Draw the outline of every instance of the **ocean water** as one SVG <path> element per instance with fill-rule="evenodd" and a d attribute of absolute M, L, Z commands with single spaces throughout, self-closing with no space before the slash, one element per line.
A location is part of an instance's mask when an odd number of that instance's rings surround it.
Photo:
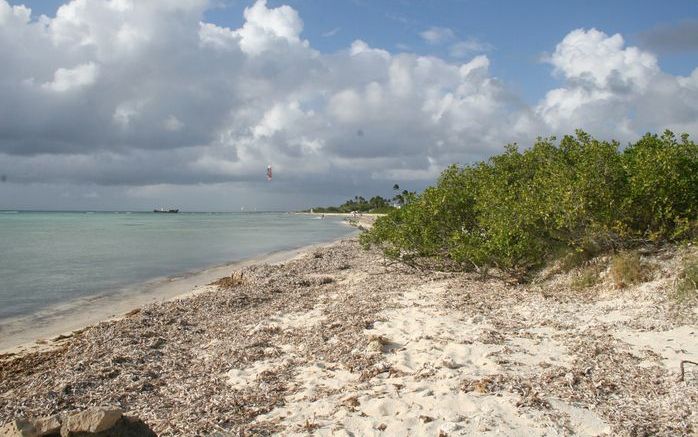
<path fill-rule="evenodd" d="M 0 319 L 27 315 L 76 299 L 113 293 L 139 283 L 199 271 L 211 266 L 224 264 L 269 253 L 332 240 L 354 233 L 354 229 L 342 223 L 341 217 L 326 217 L 323 221 L 311 216 L 280 213 L 184 213 L 174 214 L 95 212 L 0 212 Z"/>

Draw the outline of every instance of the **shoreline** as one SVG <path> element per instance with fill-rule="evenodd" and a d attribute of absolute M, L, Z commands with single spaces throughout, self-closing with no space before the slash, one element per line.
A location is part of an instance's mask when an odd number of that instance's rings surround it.
<path fill-rule="evenodd" d="M 359 229 L 370 229 L 375 221 L 386 214 L 365 213 L 361 213 L 357 215 L 350 213 L 331 213 L 299 212 L 295 212 L 296 215 L 305 215 L 312 216 L 319 218 L 326 216 L 343 217 L 347 218 L 342 222 L 348 225 L 356 227 Z"/>
<path fill-rule="evenodd" d="M 653 273 L 646 282 L 617 290 L 603 269 L 598 284 L 580 291 L 572 283 L 579 271 L 550 271 L 533 284 L 517 285 L 472 273 L 425 272 L 386 262 L 380 252 L 362 250 L 355 236 L 308 251 L 280 264 L 252 264 L 240 270 L 244 275 L 205 292 L 144 307 L 141 311 L 97 325 L 62 341 L 52 350 L 0 357 L 0 425 L 15 418 L 74 412 L 95 406 L 113 405 L 144 421 L 160 436 L 199 435 L 306 435 L 331 436 L 370 435 L 659 435 L 692 435 L 698 426 L 698 369 L 689 366 L 680 380 L 680 362 L 698 360 L 698 305 L 678 305 L 671 295 L 684 256 L 696 250 L 678 248 L 647 259 Z M 609 261 L 598 258 L 600 268 Z"/>
<path fill-rule="evenodd" d="M 96 324 L 120 319 L 130 312 L 150 304 L 166 302 L 177 299 L 185 299 L 216 288 L 211 283 L 245 267 L 261 264 L 278 264 L 292 260 L 310 251 L 330 245 L 347 238 L 351 238 L 354 234 L 350 234 L 323 242 L 312 243 L 294 248 L 278 250 L 222 264 L 213 265 L 199 270 L 182 272 L 171 276 L 156 278 L 92 296 L 79 298 L 43 309 L 31 314 L 0 319 L 0 354 L 20 354 L 28 352 L 44 351 L 57 346 L 59 341 Z M 351 225 L 345 221 L 343 225 Z"/>

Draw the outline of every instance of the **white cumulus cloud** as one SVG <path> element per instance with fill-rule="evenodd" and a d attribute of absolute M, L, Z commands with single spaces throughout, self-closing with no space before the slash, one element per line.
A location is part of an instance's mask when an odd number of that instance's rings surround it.
<path fill-rule="evenodd" d="M 554 52 L 547 60 L 554 68 L 554 73 L 565 80 L 564 86 L 549 91 L 535 110 L 544 122 L 555 132 L 570 132 L 576 128 L 583 128 L 598 135 L 630 141 L 648 131 L 655 131 L 670 128 L 682 132 L 695 133 L 698 125 L 698 91 L 695 86 L 696 73 L 689 77 L 672 76 L 661 71 L 656 56 L 635 46 L 626 46 L 621 34 L 609 35 L 595 29 L 578 29 L 569 33 L 557 46 Z"/>
<path fill-rule="evenodd" d="M 90 62 L 71 68 L 60 68 L 56 70 L 52 81 L 42 84 L 42 88 L 58 92 L 64 92 L 73 89 L 85 87 L 94 83 L 97 77 L 99 69 L 95 63 Z"/>
<path fill-rule="evenodd" d="M 32 18 L 30 9 L 0 0 L 0 173 L 16 183 L 89 185 L 89 192 L 106 193 L 108 187 L 127 186 L 123 193 L 147 192 L 149 186 L 232 187 L 201 190 L 206 193 L 236 192 L 260 182 L 255 189 L 288 203 L 283 207 L 301 207 L 311 197 L 390 191 L 393 183 L 422 185 L 448 164 L 486 158 L 511 141 L 527 144 L 538 135 L 569 133 L 579 127 L 599 136 L 632 139 L 648 130 L 670 129 L 698 134 L 698 70 L 683 78 L 662 72 L 655 56 L 636 47 L 628 47 L 622 37 L 590 29 L 572 30 L 546 59 L 561 85 L 550 91 L 534 106 L 528 105 L 489 72 L 493 61 L 475 41 L 458 49 L 456 60 L 405 52 L 397 53 L 357 40 L 335 53 L 320 53 L 303 36 L 303 20 L 291 6 L 272 7 L 262 0 L 247 8 L 240 28 L 225 28 L 205 21 L 206 0 L 73 0 L 60 7 L 55 17 Z M 433 28 L 421 35 L 429 42 L 457 44 L 453 30 Z M 274 164 L 274 184 L 267 184 L 263 173 L 268 163 Z M 302 197 L 270 193 L 272 189 L 290 193 L 307 193 Z M 180 192 L 196 193 L 197 187 Z"/>
<path fill-rule="evenodd" d="M 303 45 L 307 46 L 307 42 L 301 41 L 300 34 L 303 28 L 303 23 L 296 11 L 287 5 L 272 9 L 267 8 L 265 0 L 259 0 L 251 7 L 245 9 L 244 14 L 246 21 L 241 28 L 234 33 L 240 37 L 240 47 L 245 53 L 257 55 L 281 42 L 291 45 Z"/>

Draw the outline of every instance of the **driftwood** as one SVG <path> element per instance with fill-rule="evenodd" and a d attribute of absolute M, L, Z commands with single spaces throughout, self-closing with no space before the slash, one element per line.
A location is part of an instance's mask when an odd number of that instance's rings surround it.
<path fill-rule="evenodd" d="M 685 375 L 685 364 L 690 364 L 697 365 L 698 367 L 698 363 L 691 361 L 686 360 L 682 360 L 680 364 L 680 376 L 679 380 L 680 382 L 684 381 Z"/>

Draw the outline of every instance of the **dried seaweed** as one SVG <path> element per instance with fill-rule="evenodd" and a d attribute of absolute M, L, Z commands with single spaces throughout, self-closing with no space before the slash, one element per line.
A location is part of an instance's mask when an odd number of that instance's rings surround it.
<path fill-rule="evenodd" d="M 282 265 L 254 265 L 219 281 L 219 289 L 185 299 L 150 305 L 119 320 L 101 323 L 80 334 L 63 340 L 58 348 L 50 351 L 0 357 L 0 424 L 16 417 L 37 417 L 106 404 L 115 405 L 145 421 L 160 435 L 199 435 L 217 432 L 247 435 L 272 434 L 279 430 L 278 424 L 252 423 L 256 417 L 284 404 L 285 398 L 296 389 L 287 382 L 292 380 L 297 367 L 318 358 L 342 364 L 353 371 L 361 372 L 372 367 L 379 358 L 367 351 L 368 340 L 362 332 L 390 302 L 384 297 L 416 277 L 376 279 L 380 268 L 377 254 L 363 252 L 355 241 L 343 241 Z M 245 388 L 236 390 L 229 386 L 225 373 L 234 368 L 247 368 L 259 361 L 281 356 L 284 344 L 295 348 L 297 358 L 280 367 L 264 372 Z M 326 321 L 320 327 L 302 326 L 283 329 L 269 325 L 254 329 L 260 323 L 285 314 L 307 312 L 317 306 L 325 308 Z M 339 285 L 348 275 L 363 272 L 361 279 Z"/>

